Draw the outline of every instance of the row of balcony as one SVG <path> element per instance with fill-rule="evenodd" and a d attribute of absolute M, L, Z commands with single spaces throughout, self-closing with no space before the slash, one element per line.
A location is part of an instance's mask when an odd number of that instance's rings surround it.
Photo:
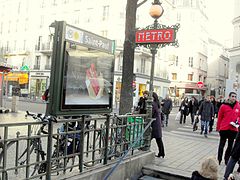
<path fill-rule="evenodd" d="M 43 43 L 35 45 L 35 50 L 40 52 L 43 53 L 51 53 L 52 49 L 52 43 L 50 42 L 46 43 Z"/>
<path fill-rule="evenodd" d="M 40 65 L 34 65 L 33 68 L 35 70 L 40 70 Z M 51 70 L 51 65 L 45 65 L 44 68 L 46 70 Z"/>

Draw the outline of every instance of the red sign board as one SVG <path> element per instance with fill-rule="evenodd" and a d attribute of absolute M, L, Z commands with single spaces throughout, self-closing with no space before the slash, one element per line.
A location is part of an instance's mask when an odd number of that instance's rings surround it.
<path fill-rule="evenodd" d="M 203 88 L 204 87 L 204 83 L 200 81 L 198 82 L 197 83 L 198 88 Z"/>
<path fill-rule="evenodd" d="M 135 42 L 138 43 L 171 43 L 175 42 L 175 30 L 173 28 L 170 28 L 166 29 L 160 29 L 142 30 L 136 31 L 135 38 L 136 39 Z"/>

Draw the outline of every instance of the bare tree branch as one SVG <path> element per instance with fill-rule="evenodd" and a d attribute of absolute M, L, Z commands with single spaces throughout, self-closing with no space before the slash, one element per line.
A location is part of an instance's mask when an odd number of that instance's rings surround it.
<path fill-rule="evenodd" d="M 146 2 L 147 2 L 147 0 L 143 0 L 143 1 L 137 4 L 137 8 L 138 8 Z"/>

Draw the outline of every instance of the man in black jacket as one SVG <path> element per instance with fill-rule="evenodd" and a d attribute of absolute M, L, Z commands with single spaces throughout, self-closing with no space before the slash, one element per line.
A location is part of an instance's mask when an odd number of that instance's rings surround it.
<path fill-rule="evenodd" d="M 207 97 L 204 102 L 202 102 L 199 108 L 198 116 L 199 115 L 201 116 L 200 120 L 201 118 L 201 134 L 202 134 L 204 130 L 204 135 L 207 139 L 208 129 L 209 123 L 212 118 L 214 118 L 214 109 L 213 105 L 210 101 L 210 96 L 207 96 Z"/>
<path fill-rule="evenodd" d="M 143 93 L 143 97 L 140 97 L 137 108 L 138 111 L 139 109 L 139 114 L 146 114 L 147 112 L 147 100 L 149 93 L 148 91 L 144 91 Z"/>
<path fill-rule="evenodd" d="M 161 103 L 162 109 L 163 115 L 164 113 L 164 118 L 166 126 L 168 126 L 169 115 L 172 109 L 172 101 L 169 97 L 169 95 L 166 95 L 165 99 L 163 99 Z"/>

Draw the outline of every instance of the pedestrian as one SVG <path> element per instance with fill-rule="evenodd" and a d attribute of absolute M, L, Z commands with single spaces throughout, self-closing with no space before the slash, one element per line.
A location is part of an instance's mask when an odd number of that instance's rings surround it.
<path fill-rule="evenodd" d="M 147 100 L 149 93 L 147 90 L 143 92 L 143 96 L 141 97 L 140 97 L 137 107 L 138 112 L 139 110 L 139 114 L 146 114 L 147 112 Z"/>
<path fill-rule="evenodd" d="M 220 98 L 218 98 L 216 103 L 217 111 L 217 116 L 215 117 L 218 117 L 218 113 L 221 106 L 224 102 L 224 98 L 221 94 L 221 96 L 218 97 Z"/>
<path fill-rule="evenodd" d="M 218 178 L 218 165 L 216 159 L 213 157 L 209 157 L 205 159 L 204 159 L 201 165 L 201 169 L 199 171 L 195 171 L 192 173 L 191 180 L 217 180 Z"/>
<path fill-rule="evenodd" d="M 164 98 L 161 102 L 162 110 L 164 117 L 165 123 L 166 127 L 168 126 L 169 116 L 170 113 L 172 109 L 172 100 L 170 99 L 168 93 L 165 98 L 165 100 Z"/>
<path fill-rule="evenodd" d="M 220 135 L 220 140 L 218 150 L 218 158 L 219 164 L 221 163 L 222 159 L 223 152 L 226 141 L 227 140 L 228 140 L 228 144 L 224 157 L 225 163 L 227 166 L 227 163 L 230 157 L 230 155 L 234 141 L 235 138 L 237 134 L 237 129 L 230 124 L 232 122 L 238 121 L 239 124 L 240 120 L 239 121 L 240 114 L 240 106 L 236 99 L 237 97 L 236 93 L 234 92 L 230 92 L 229 95 L 228 99 L 226 100 L 224 104 L 222 104 L 219 110 L 218 115 L 217 126 L 216 128 Z"/>
<path fill-rule="evenodd" d="M 190 101 L 189 104 L 189 111 L 191 118 L 191 124 L 195 123 L 194 122 L 195 117 L 197 113 L 199 106 L 198 108 L 198 103 L 197 99 L 193 96 L 192 96 Z"/>
<path fill-rule="evenodd" d="M 239 131 L 236 138 L 235 143 L 232 150 L 230 158 L 227 164 L 225 172 L 224 177 L 226 180 L 230 177 L 229 176 L 233 171 L 236 163 L 240 161 L 240 127 L 238 127 L 238 131 Z M 237 173 L 240 173 L 240 164 L 237 170 Z"/>
<path fill-rule="evenodd" d="M 212 97 L 211 95 L 210 100 L 213 105 L 214 109 L 214 117 L 210 120 L 209 125 L 209 133 L 211 133 L 213 129 L 214 121 L 214 119 L 217 113 L 217 109 L 215 97 L 213 95 Z"/>
<path fill-rule="evenodd" d="M 49 95 L 49 88 L 47 88 L 42 96 L 42 100 L 44 101 L 48 101 Z"/>
<path fill-rule="evenodd" d="M 210 101 L 210 96 L 207 96 L 207 97 L 204 102 L 202 102 L 199 108 L 198 115 L 199 117 L 200 115 L 201 125 L 201 130 L 200 134 L 203 134 L 203 130 L 204 132 L 204 136 L 207 138 L 209 122 L 214 118 L 214 109 L 213 105 Z"/>
<path fill-rule="evenodd" d="M 1 135 L 0 137 L 0 148 L 3 148 L 3 141 L 1 139 Z"/>
<path fill-rule="evenodd" d="M 186 116 L 188 116 L 189 112 L 188 102 L 188 98 L 186 96 L 183 101 L 182 100 L 181 104 L 179 108 L 180 113 L 181 111 L 180 124 L 182 124 L 182 120 L 185 125 L 186 120 Z"/>
<path fill-rule="evenodd" d="M 157 119 L 153 121 L 151 125 L 152 129 L 152 134 L 151 138 L 153 139 L 154 137 L 158 146 L 158 151 L 159 151 L 156 157 L 160 157 L 164 158 L 165 154 L 164 147 L 162 139 L 162 131 L 161 122 L 160 113 L 159 108 L 160 110 L 160 103 L 157 95 L 154 91 L 152 95 L 153 96 L 152 111 L 152 118 L 156 118 Z"/>

